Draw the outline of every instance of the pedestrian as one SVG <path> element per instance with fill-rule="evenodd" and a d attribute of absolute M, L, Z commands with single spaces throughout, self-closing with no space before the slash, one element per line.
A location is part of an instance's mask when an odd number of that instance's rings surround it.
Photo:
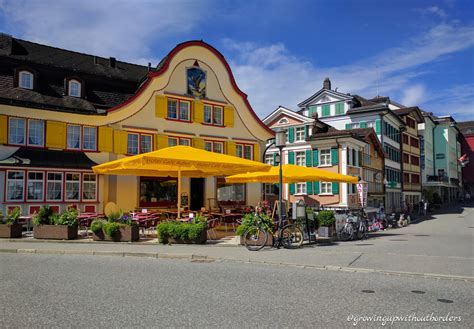
<path fill-rule="evenodd" d="M 419 215 L 423 214 L 424 205 L 424 201 L 425 200 L 421 199 L 418 204 L 418 213 Z"/>
<path fill-rule="evenodd" d="M 424 205 L 424 210 L 423 215 L 426 215 L 427 213 L 428 206 L 428 202 L 429 201 L 425 200 Z"/>

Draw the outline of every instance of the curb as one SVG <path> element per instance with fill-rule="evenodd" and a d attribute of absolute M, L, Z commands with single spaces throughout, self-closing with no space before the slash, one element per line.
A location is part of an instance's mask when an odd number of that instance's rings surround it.
<path fill-rule="evenodd" d="M 313 265 L 293 263 L 265 261 L 246 259 L 236 259 L 221 257 L 213 257 L 204 255 L 192 254 L 157 253 L 149 252 L 127 252 L 105 251 L 75 250 L 41 249 L 10 249 L 2 248 L 0 253 L 21 254 L 59 255 L 76 255 L 99 256 L 128 257 L 166 259 L 174 259 L 194 261 L 219 262 L 231 262 L 251 264 L 279 266 L 292 267 L 306 269 L 329 271 L 355 273 L 370 273 L 408 277 L 435 279 L 439 279 L 455 281 L 474 282 L 474 277 L 466 276 L 440 274 L 385 270 L 362 268 L 334 266 L 335 265 Z"/>

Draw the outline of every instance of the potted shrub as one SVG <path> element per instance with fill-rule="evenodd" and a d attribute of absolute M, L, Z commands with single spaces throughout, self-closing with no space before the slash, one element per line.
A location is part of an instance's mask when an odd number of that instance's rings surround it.
<path fill-rule="evenodd" d="M 332 237 L 335 230 L 334 231 L 335 220 L 336 222 L 335 216 L 333 211 L 325 210 L 319 212 L 317 216 L 317 220 L 319 225 L 318 232 L 319 237 Z"/>
<path fill-rule="evenodd" d="M 76 239 L 78 235 L 78 214 L 77 210 L 73 208 L 69 208 L 62 213 L 61 215 L 53 213 L 52 209 L 47 206 L 42 206 L 37 213 L 33 217 L 34 230 L 33 231 L 35 239 L 48 239 L 67 240 Z"/>
<path fill-rule="evenodd" d="M 17 221 L 21 215 L 20 207 L 16 207 L 10 211 L 5 218 L 1 221 L 0 228 L 0 238 L 18 238 L 22 237 L 22 225 Z"/>
<path fill-rule="evenodd" d="M 93 233 L 92 237 L 94 241 L 105 241 L 126 242 L 139 241 L 139 229 L 137 225 L 132 221 L 130 215 L 123 215 L 123 211 L 117 213 L 113 213 L 107 216 L 107 220 L 103 219 L 98 219 L 94 220 L 91 224 L 91 230 Z"/>
<path fill-rule="evenodd" d="M 252 213 L 248 213 L 243 216 L 241 225 L 237 226 L 236 234 L 241 237 L 251 226 L 255 226 L 262 225 L 264 230 L 268 232 L 270 236 L 267 241 L 266 246 L 273 246 L 274 227 L 274 223 L 271 218 L 267 214 L 262 213 L 258 216 L 262 219 L 262 223 L 260 225 L 257 221 L 257 217 Z M 245 244 L 244 243 L 241 238 L 241 244 Z"/>
<path fill-rule="evenodd" d="M 164 244 L 168 243 L 187 244 L 205 244 L 207 240 L 207 221 L 203 218 L 198 216 L 190 222 L 173 221 L 160 223 L 157 227 L 157 233 L 159 242 Z"/>

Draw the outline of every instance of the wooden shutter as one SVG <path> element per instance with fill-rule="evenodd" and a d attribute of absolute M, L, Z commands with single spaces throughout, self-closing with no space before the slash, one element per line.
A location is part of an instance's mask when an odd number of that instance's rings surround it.
<path fill-rule="evenodd" d="M 204 105 L 202 101 L 194 101 L 194 110 L 193 121 L 199 123 L 203 123 L 204 121 Z"/>
<path fill-rule="evenodd" d="M 253 145 L 253 160 L 256 161 L 260 161 L 260 145 L 257 143 Z"/>
<path fill-rule="evenodd" d="M 351 128 L 351 124 L 350 123 L 346 123 L 345 128 L 346 130 L 350 130 Z"/>
<path fill-rule="evenodd" d="M 156 150 L 165 148 L 169 146 L 168 143 L 168 135 L 156 134 L 154 136 L 154 149 Z"/>
<path fill-rule="evenodd" d="M 47 121 L 46 130 L 46 147 L 64 149 L 66 148 L 67 127 L 66 123 L 53 121 Z"/>
<path fill-rule="evenodd" d="M 294 152 L 290 151 L 288 153 L 288 163 L 291 164 L 295 164 L 295 156 Z"/>
<path fill-rule="evenodd" d="M 114 130 L 114 139 L 113 143 L 114 147 L 114 153 L 119 154 L 127 154 L 127 151 L 128 135 L 126 131 L 116 130 Z"/>
<path fill-rule="evenodd" d="M 290 183 L 289 186 L 289 191 L 290 195 L 296 194 L 295 193 L 295 183 Z"/>
<path fill-rule="evenodd" d="M 193 138 L 193 147 L 200 149 L 204 149 L 204 140 L 200 138 Z"/>
<path fill-rule="evenodd" d="M 306 150 L 305 158 L 306 162 L 306 167 L 311 167 L 312 165 L 312 151 L 310 150 Z"/>
<path fill-rule="evenodd" d="M 294 128 L 288 128 L 288 139 L 289 143 L 293 143 L 294 142 L 294 138 L 295 130 Z"/>
<path fill-rule="evenodd" d="M 227 154 L 232 156 L 236 156 L 236 143 L 232 141 L 227 141 L 226 144 L 226 152 Z"/>
<path fill-rule="evenodd" d="M 280 164 L 277 164 L 277 153 L 275 153 L 277 152 L 273 153 L 273 166 L 276 166 Z"/>
<path fill-rule="evenodd" d="M 337 182 L 332 182 L 332 192 L 334 195 L 339 194 L 339 183 Z"/>
<path fill-rule="evenodd" d="M 224 126 L 229 127 L 234 127 L 234 110 L 233 108 L 229 106 L 225 106 L 224 109 Z"/>
<path fill-rule="evenodd" d="M 325 116 L 330 116 L 330 105 L 328 104 L 326 104 L 322 106 L 322 114 L 323 118 Z"/>
<path fill-rule="evenodd" d="M 312 195 L 313 193 L 313 183 L 311 182 L 306 182 L 306 192 L 308 195 Z"/>
<path fill-rule="evenodd" d="M 366 128 L 366 122 L 364 121 L 360 121 L 359 123 L 359 127 L 362 128 Z"/>
<path fill-rule="evenodd" d="M 8 142 L 7 130 L 8 120 L 7 116 L 3 115 L 0 115 L 0 144 L 7 144 Z"/>
<path fill-rule="evenodd" d="M 305 134 L 305 141 L 309 136 L 309 126 L 307 125 L 306 124 L 304 128 Z"/>
<path fill-rule="evenodd" d="M 314 182 L 314 193 L 315 195 L 319 195 L 320 191 L 320 182 Z"/>
<path fill-rule="evenodd" d="M 334 165 L 338 165 L 338 149 L 336 148 L 331 148 L 331 163 L 334 167 Z"/>
<path fill-rule="evenodd" d="M 168 104 L 167 97 L 163 95 L 157 95 L 155 98 L 155 116 L 161 118 L 167 118 L 167 110 Z"/>
<path fill-rule="evenodd" d="M 375 120 L 375 131 L 377 134 L 381 134 L 381 123 L 380 119 L 376 119 L 378 120 Z"/>
<path fill-rule="evenodd" d="M 318 149 L 314 149 L 313 152 L 313 166 L 315 167 L 319 166 L 319 154 Z"/>
<path fill-rule="evenodd" d="M 98 150 L 102 152 L 113 152 L 113 128 L 103 126 L 98 128 Z"/>

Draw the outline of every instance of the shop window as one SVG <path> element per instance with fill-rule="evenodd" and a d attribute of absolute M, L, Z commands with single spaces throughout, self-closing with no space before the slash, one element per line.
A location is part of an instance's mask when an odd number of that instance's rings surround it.
<path fill-rule="evenodd" d="M 96 151 L 97 149 L 97 128 L 95 127 L 87 127 L 87 126 L 83 128 L 83 149 L 85 150 L 92 151 Z"/>
<path fill-rule="evenodd" d="M 83 178 L 83 188 L 82 186 L 83 195 L 82 197 L 83 201 L 95 201 L 96 199 L 97 185 L 97 176 L 94 174 L 83 173 Z"/>
<path fill-rule="evenodd" d="M 6 201 L 24 201 L 24 185 L 25 171 L 7 171 L 6 186 Z"/>
<path fill-rule="evenodd" d="M 31 171 L 26 175 L 28 175 L 27 186 L 27 201 L 43 201 L 44 197 L 44 173 L 42 172 L 37 172 Z"/>
<path fill-rule="evenodd" d="M 321 185 L 320 190 L 320 194 L 332 194 L 332 183 L 330 182 L 322 182 L 320 183 Z"/>
<path fill-rule="evenodd" d="M 81 126 L 77 125 L 68 125 L 67 128 L 67 147 L 68 149 L 79 150 L 81 147 Z"/>
<path fill-rule="evenodd" d="M 139 207 L 175 206 L 177 202 L 177 178 L 170 178 L 140 177 L 140 196 Z"/>
<path fill-rule="evenodd" d="M 49 201 L 61 201 L 62 199 L 63 183 L 63 173 L 57 172 L 48 172 L 47 175 L 47 193 L 46 200 Z"/>
<path fill-rule="evenodd" d="M 329 149 L 322 149 L 321 151 L 320 149 L 320 154 L 319 165 L 322 166 L 326 166 L 331 165 L 331 150 Z"/>
<path fill-rule="evenodd" d="M 28 120 L 28 145 L 31 146 L 43 147 L 44 145 L 44 121 L 40 120 L 36 120 L 30 119 L 32 120 Z"/>
<path fill-rule="evenodd" d="M 81 97 L 81 84 L 79 81 L 75 80 L 69 80 L 68 85 L 68 95 L 70 96 L 77 97 Z"/>
<path fill-rule="evenodd" d="M 79 201 L 80 199 L 80 173 L 66 173 L 65 199 L 67 201 Z"/>
<path fill-rule="evenodd" d="M 232 184 L 226 183 L 224 178 L 216 178 L 216 184 L 217 192 L 216 190 L 217 200 L 220 205 L 237 205 L 235 204 L 243 205 L 245 204 L 246 196 L 246 191 L 245 184 Z"/>
<path fill-rule="evenodd" d="M 14 145 L 24 145 L 25 143 L 25 135 L 26 129 L 25 131 L 26 120 L 21 118 L 9 118 L 8 143 Z"/>
<path fill-rule="evenodd" d="M 34 76 L 31 72 L 27 71 L 20 71 L 18 77 L 19 78 L 18 85 L 21 88 L 28 89 L 32 90 L 33 88 Z"/>

